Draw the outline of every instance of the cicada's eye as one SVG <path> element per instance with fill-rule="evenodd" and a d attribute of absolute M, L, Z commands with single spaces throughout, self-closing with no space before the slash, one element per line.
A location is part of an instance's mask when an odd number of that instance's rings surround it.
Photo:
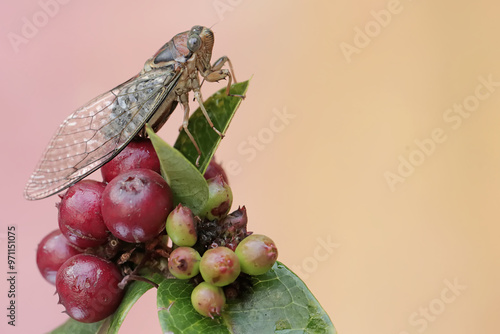
<path fill-rule="evenodd" d="M 194 34 L 188 37 L 187 45 L 188 49 L 192 52 L 195 52 L 200 48 L 201 44 L 201 40 L 199 36 Z"/>

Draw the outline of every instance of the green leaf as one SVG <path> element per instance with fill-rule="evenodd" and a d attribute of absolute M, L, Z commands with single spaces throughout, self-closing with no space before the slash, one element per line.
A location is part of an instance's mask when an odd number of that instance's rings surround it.
<path fill-rule="evenodd" d="M 335 334 L 336 330 L 328 316 L 303 282 L 285 266 L 278 261 L 267 274 L 251 277 L 253 287 L 250 292 L 237 300 L 229 301 L 222 316 L 211 319 L 200 315 L 192 308 L 190 297 L 193 287 L 187 280 L 164 279 L 160 284 L 158 291 L 159 320 L 164 332 L 188 334 L 205 333 L 203 334 L 244 333 L 300 333 Z"/>
<path fill-rule="evenodd" d="M 113 315 L 109 319 L 109 327 L 104 328 L 106 324 L 100 329 L 99 334 L 116 334 L 123 322 L 126 316 L 132 307 L 139 298 L 150 289 L 154 286 L 146 282 L 138 281 L 134 281 L 127 286 L 125 294 L 123 299 L 120 305 Z M 144 277 L 149 279 L 154 282 L 161 281 L 161 277 L 158 273 L 153 275 L 145 275 Z"/>
<path fill-rule="evenodd" d="M 88 323 L 82 323 L 72 319 L 70 319 L 63 324 L 47 334 L 66 334 L 70 333 L 75 334 L 96 334 L 99 329 L 103 321 L 100 322 L 87 324 Z"/>
<path fill-rule="evenodd" d="M 152 142 L 161 164 L 162 175 L 170 186 L 173 193 L 175 204 L 181 203 L 187 206 L 192 210 L 193 214 L 198 215 L 203 208 L 205 203 L 208 198 L 208 186 L 202 174 L 177 150 L 169 145 L 158 136 L 154 132 L 147 124 L 146 131 Z"/>
<path fill-rule="evenodd" d="M 203 175 L 221 140 L 220 136 L 210 127 L 200 108 L 198 108 L 189 119 L 188 129 L 192 134 L 202 153 L 199 163 L 198 169 Z M 242 97 L 227 96 L 225 87 L 214 94 L 205 101 L 204 105 L 211 120 L 216 128 L 224 134 L 226 131 L 234 115 L 242 100 Z M 198 154 L 193 144 L 185 132 L 183 130 L 179 135 L 174 146 L 178 150 L 194 165 L 198 157 Z M 247 81 L 238 83 L 231 86 L 230 94 L 245 95 L 249 84 L 249 80 Z"/>

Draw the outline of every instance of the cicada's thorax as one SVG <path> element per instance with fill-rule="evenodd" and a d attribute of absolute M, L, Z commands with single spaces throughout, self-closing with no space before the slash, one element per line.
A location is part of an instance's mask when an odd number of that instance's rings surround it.
<path fill-rule="evenodd" d="M 173 88 L 171 93 L 161 102 L 160 106 L 148 123 L 149 123 L 155 132 L 159 130 L 167 120 L 179 102 L 179 97 L 188 94 L 191 90 L 199 88 L 198 72 L 205 73 L 210 67 L 211 52 L 213 44 L 213 37 L 212 33 L 204 39 L 204 35 L 199 34 L 206 46 L 195 52 L 191 52 L 187 47 L 187 41 L 190 31 L 186 31 L 175 36 L 160 49 L 149 59 L 147 60 L 141 73 L 159 71 L 164 72 L 175 73 L 174 78 L 171 82 L 165 83 L 165 89 L 169 89 Z"/>

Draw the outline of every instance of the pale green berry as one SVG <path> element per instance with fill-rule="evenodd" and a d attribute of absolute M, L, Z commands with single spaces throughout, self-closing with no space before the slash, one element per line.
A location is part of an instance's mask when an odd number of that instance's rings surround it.
<path fill-rule="evenodd" d="M 241 241 L 236 248 L 235 252 L 239 260 L 242 272 L 251 275 L 260 275 L 265 273 L 273 266 L 277 259 L 278 253 L 275 243 L 268 237 L 264 235 L 252 234 Z"/>
<path fill-rule="evenodd" d="M 210 220 L 220 219 L 226 216 L 230 209 L 232 204 L 233 198 L 231 189 L 227 183 L 226 183 L 221 175 L 218 175 L 213 178 L 207 180 L 209 190 L 209 194 L 208 199 L 204 207 L 201 212 L 201 216 L 205 217 Z"/>
<path fill-rule="evenodd" d="M 200 264 L 200 273 L 205 281 L 216 286 L 224 286 L 234 282 L 240 273 L 240 266 L 239 261 L 235 253 L 231 249 L 221 246 L 216 248 L 207 250 L 202 257 Z"/>
<path fill-rule="evenodd" d="M 168 215 L 166 222 L 166 228 L 167 234 L 175 245 L 191 247 L 196 244 L 197 238 L 197 231 L 195 218 L 189 208 L 180 204 Z"/>
<path fill-rule="evenodd" d="M 180 247 L 173 250 L 170 255 L 168 261 L 168 267 L 171 274 L 177 278 L 182 279 L 188 279 L 197 275 L 199 272 L 201 256 L 197 251 L 192 248 L 188 247 Z"/>
<path fill-rule="evenodd" d="M 193 289 L 191 296 L 191 301 L 194 308 L 197 312 L 204 316 L 207 316 L 213 319 L 215 315 L 219 316 L 221 313 L 225 305 L 226 299 L 222 288 L 214 286 L 206 282 L 202 282 L 197 286 Z"/>

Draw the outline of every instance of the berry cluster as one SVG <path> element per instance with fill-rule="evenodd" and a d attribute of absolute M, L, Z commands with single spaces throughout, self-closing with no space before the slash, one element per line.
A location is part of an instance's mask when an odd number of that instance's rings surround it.
<path fill-rule="evenodd" d="M 246 228 L 247 220 L 245 207 L 240 208 L 228 216 L 229 206 L 226 201 L 231 200 L 230 189 L 220 176 L 208 180 L 210 192 L 209 199 L 215 204 L 212 210 L 205 211 L 206 216 L 214 216 L 214 212 L 218 213 L 214 219 L 207 219 L 201 220 L 193 215 L 190 209 L 180 204 L 171 212 L 167 219 L 166 226 L 167 233 L 173 242 L 174 247 L 168 259 L 168 271 L 178 279 L 189 279 L 201 276 L 202 282 L 198 284 L 192 292 L 191 299 L 194 308 L 202 315 L 212 317 L 220 314 L 225 304 L 227 294 L 232 298 L 238 296 L 240 284 L 236 280 L 240 277 L 246 282 L 245 275 L 261 275 L 268 271 L 276 261 L 278 253 L 274 242 L 267 236 L 247 233 Z M 221 211 L 221 207 L 228 208 Z"/>
<path fill-rule="evenodd" d="M 232 195 L 224 169 L 212 160 L 205 173 L 209 190 L 209 198 L 204 208 L 198 216 L 193 215 L 191 209 L 181 203 L 174 209 L 172 191 L 160 174 L 160 162 L 149 139 L 139 139 L 133 141 L 116 157 L 100 169 L 104 181 L 83 180 L 70 187 L 57 205 L 59 228 L 42 239 L 37 249 L 37 265 L 44 278 L 55 286 L 60 300 L 69 316 L 79 321 L 89 323 L 99 321 L 114 313 L 122 300 L 126 284 L 132 280 L 149 281 L 140 275 L 143 268 L 181 279 L 190 279 L 196 286 L 192 293 L 192 305 L 200 314 L 211 317 L 219 315 L 225 304 L 226 299 L 238 296 L 243 286 L 249 282 L 246 275 L 260 275 L 270 269 L 277 259 L 277 250 L 273 241 L 268 237 L 247 232 L 247 219 L 245 206 L 229 214 L 232 203 Z"/>

